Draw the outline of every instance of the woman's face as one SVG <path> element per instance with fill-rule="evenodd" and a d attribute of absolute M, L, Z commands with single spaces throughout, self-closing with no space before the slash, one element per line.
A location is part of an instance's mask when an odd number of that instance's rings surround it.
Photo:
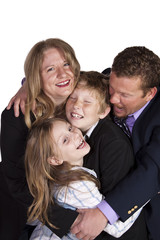
<path fill-rule="evenodd" d="M 74 75 L 71 69 L 69 64 L 66 60 L 62 52 L 59 50 L 55 48 L 50 48 L 44 52 L 44 58 L 42 64 L 41 70 L 42 84 L 42 88 L 46 95 L 50 97 L 53 102 L 57 105 L 58 105 L 65 101 L 69 95 L 70 95 L 74 88 Z"/>
<path fill-rule="evenodd" d="M 83 164 L 83 156 L 87 154 L 90 150 L 90 146 L 86 143 L 84 139 L 81 131 L 77 128 L 72 126 L 67 122 L 60 121 L 56 121 L 54 124 L 52 131 L 55 147 L 56 152 L 55 153 L 55 157 L 60 160 L 60 164 L 64 161 L 66 161 L 73 165 L 77 165 L 82 166 Z"/>

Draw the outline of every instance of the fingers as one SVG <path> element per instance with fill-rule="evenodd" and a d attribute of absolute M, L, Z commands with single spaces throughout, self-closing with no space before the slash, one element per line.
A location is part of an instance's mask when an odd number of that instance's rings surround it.
<path fill-rule="evenodd" d="M 20 98 L 15 98 L 18 96 L 14 95 L 16 96 L 12 97 L 8 104 L 7 109 L 8 111 L 10 109 L 13 104 L 14 104 L 14 111 L 15 117 L 18 117 L 19 116 L 19 112 Z"/>
<path fill-rule="evenodd" d="M 80 231 L 77 235 L 76 233 L 76 238 L 83 240 L 91 240 L 95 239 L 95 237 L 88 235 L 83 235 Z"/>
<path fill-rule="evenodd" d="M 76 235 L 75 233 L 76 238 L 84 240 L 91 240 L 95 239 L 96 235 L 95 237 L 93 236 L 88 235 L 90 234 L 85 235 L 84 233 L 80 231 L 80 233 L 79 231 Z"/>
<path fill-rule="evenodd" d="M 19 107 L 20 107 L 23 114 L 25 114 L 25 101 L 20 99 L 21 98 L 17 98 L 16 94 L 14 97 L 13 96 L 9 103 L 7 107 L 7 110 L 9 110 L 14 103 L 14 111 L 15 117 L 19 117 Z"/>
<path fill-rule="evenodd" d="M 92 237 L 87 236 L 83 237 L 83 240 L 92 240 L 96 238 L 94 237 L 95 238 Z"/>
<path fill-rule="evenodd" d="M 77 210 L 82 217 L 82 219 L 78 224 L 74 225 L 71 229 L 71 233 L 75 234 L 78 239 L 87 240 L 91 240 L 96 238 L 103 230 L 107 224 L 108 220 L 98 208 L 94 208 L 96 209 L 85 209 Z"/>
<path fill-rule="evenodd" d="M 15 117 L 19 117 L 19 108 L 20 102 L 20 98 L 17 98 L 14 102 L 14 111 Z"/>
<path fill-rule="evenodd" d="M 25 113 L 25 101 L 23 100 L 21 100 L 20 105 L 21 110 L 24 115 Z"/>
<path fill-rule="evenodd" d="M 96 236 L 92 236 L 89 234 L 85 233 L 85 231 L 82 232 L 79 228 L 79 225 L 75 225 L 77 226 L 73 226 L 71 229 L 71 233 L 75 235 L 76 237 L 76 238 L 84 240 L 91 240 L 95 239 Z"/>
<path fill-rule="evenodd" d="M 8 110 L 9 110 L 14 102 L 16 95 L 13 97 L 12 97 L 8 104 L 7 109 Z"/>
<path fill-rule="evenodd" d="M 85 209 L 77 209 L 77 212 L 79 213 L 83 213 L 87 210 Z"/>
<path fill-rule="evenodd" d="M 12 97 L 7 107 L 8 111 L 10 109 L 13 104 L 14 104 L 14 113 L 15 117 L 18 117 L 20 113 L 19 108 L 21 108 L 22 113 L 25 114 L 25 104 L 27 97 L 26 89 L 25 88 L 25 83 L 24 86 L 20 88 L 14 97 Z"/>

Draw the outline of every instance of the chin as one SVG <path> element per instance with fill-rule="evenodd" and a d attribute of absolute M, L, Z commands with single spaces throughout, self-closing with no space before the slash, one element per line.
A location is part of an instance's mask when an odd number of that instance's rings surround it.
<path fill-rule="evenodd" d="M 127 116 L 125 115 L 120 113 L 114 112 L 114 115 L 119 118 L 125 118 Z"/>

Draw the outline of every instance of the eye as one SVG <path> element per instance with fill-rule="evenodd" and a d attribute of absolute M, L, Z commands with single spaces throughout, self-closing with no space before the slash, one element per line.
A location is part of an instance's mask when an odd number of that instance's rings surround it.
<path fill-rule="evenodd" d="M 69 99 L 73 101 L 77 100 L 76 99 L 76 97 L 75 97 L 71 95 L 70 97 L 69 95 Z"/>
<path fill-rule="evenodd" d="M 123 93 L 120 95 L 125 98 L 129 97 L 129 94 Z"/>
<path fill-rule="evenodd" d="M 67 142 L 67 138 L 64 138 L 63 141 L 63 143 L 66 143 Z"/>
<path fill-rule="evenodd" d="M 65 66 L 70 66 L 70 64 L 66 62 L 64 65 Z"/>
<path fill-rule="evenodd" d="M 85 100 L 85 103 L 90 104 L 92 102 Z"/>
<path fill-rule="evenodd" d="M 47 73 L 48 72 L 55 70 L 55 68 L 53 67 L 51 67 L 47 69 Z"/>

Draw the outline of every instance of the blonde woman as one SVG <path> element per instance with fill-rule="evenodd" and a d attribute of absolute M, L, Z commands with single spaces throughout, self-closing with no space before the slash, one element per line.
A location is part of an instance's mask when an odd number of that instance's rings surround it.
<path fill-rule="evenodd" d="M 20 111 L 19 117 L 14 117 L 14 110 L 13 106 L 10 110 L 4 110 L 1 117 L 1 142 L 2 166 L 5 177 L 6 185 L 0 185 L 2 192 L 6 192 L 0 197 L 4 204 L 2 211 L 5 215 L 1 214 L 1 222 L 6 222 L 3 227 L 0 226 L 0 239 L 8 239 L 17 240 L 26 222 L 26 214 L 28 206 L 31 204 L 33 198 L 29 192 L 25 176 L 24 161 L 24 156 L 28 130 L 36 120 L 52 117 L 56 114 L 61 114 L 67 98 L 73 90 L 78 78 L 80 70 L 80 66 L 77 60 L 73 49 L 69 44 L 60 39 L 52 38 L 36 43 L 27 55 L 24 66 L 24 70 L 26 79 L 27 95 L 27 103 L 25 107 L 25 115 Z M 57 218 L 56 214 L 50 216 L 51 222 L 56 222 L 59 229 L 55 230 L 62 236 L 66 233 L 77 215 L 78 214 L 69 210 L 64 214 L 65 209 L 61 209 L 58 205 L 57 210 Z M 63 222 L 65 215 L 67 219 L 69 215 L 68 211 L 72 213 L 66 221 L 65 226 Z M 7 204 L 12 209 L 8 210 Z M 14 199 L 19 202 L 14 203 Z M 4 212 L 4 207 L 6 208 Z"/>

